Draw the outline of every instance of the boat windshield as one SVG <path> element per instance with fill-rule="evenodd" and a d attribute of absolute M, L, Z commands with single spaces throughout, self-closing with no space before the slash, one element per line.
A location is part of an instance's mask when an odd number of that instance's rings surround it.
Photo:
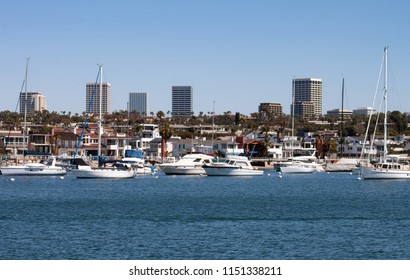
<path fill-rule="evenodd" d="M 245 167 L 249 165 L 246 164 L 246 162 L 237 162 L 236 165 L 239 166 Z"/>

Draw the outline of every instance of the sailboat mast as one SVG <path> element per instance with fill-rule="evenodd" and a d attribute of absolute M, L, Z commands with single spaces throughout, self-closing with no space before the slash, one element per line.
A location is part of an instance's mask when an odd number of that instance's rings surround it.
<path fill-rule="evenodd" d="M 23 165 L 25 165 L 25 152 L 27 145 L 27 93 L 28 75 L 28 67 L 29 59 L 31 58 L 27 58 L 26 63 L 25 82 L 25 93 L 24 112 L 24 119 L 23 138 Z"/>
<path fill-rule="evenodd" d="M 343 136 L 343 132 L 344 114 L 344 77 L 342 80 L 342 98 L 341 115 L 341 123 L 340 140 L 340 144 L 341 142 L 340 149 L 340 158 L 344 157 L 343 156 L 343 150 L 344 148 L 343 143 L 344 145 Z"/>
<path fill-rule="evenodd" d="M 384 149 L 383 153 L 384 159 L 385 160 L 387 156 L 387 53 L 388 47 L 385 47 L 384 50 L 384 55 L 385 53 L 384 60 L 384 71 L 385 69 L 384 76 L 384 97 L 383 95 L 384 103 Z"/>
<path fill-rule="evenodd" d="M 101 144 L 102 126 L 102 65 L 99 65 L 100 74 L 100 78 L 99 97 L 99 110 L 98 129 L 98 157 L 102 156 L 101 155 Z"/>
<path fill-rule="evenodd" d="M 213 153 L 214 147 L 214 125 L 215 109 L 215 101 L 213 101 L 213 105 L 212 118 L 212 140 L 211 138 L 212 151 Z"/>
<path fill-rule="evenodd" d="M 293 163 L 293 158 L 294 134 L 294 117 L 295 99 L 295 79 L 293 79 L 292 86 L 292 121 L 291 142 L 291 155 L 292 161 Z"/>

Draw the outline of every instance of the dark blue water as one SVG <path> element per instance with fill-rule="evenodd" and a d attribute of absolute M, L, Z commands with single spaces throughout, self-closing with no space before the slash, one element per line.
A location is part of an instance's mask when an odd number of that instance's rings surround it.
<path fill-rule="evenodd" d="M 69 175 L 64 178 L 29 178 L 15 177 L 15 181 L 10 181 L 8 177 L 0 176 L 0 259 L 331 259 L 410 259 L 410 181 L 357 181 L 356 177 L 346 173 L 287 176 L 280 178 L 271 170 L 261 177 L 237 178 L 222 177 L 141 176 L 128 180 L 80 180 Z"/>

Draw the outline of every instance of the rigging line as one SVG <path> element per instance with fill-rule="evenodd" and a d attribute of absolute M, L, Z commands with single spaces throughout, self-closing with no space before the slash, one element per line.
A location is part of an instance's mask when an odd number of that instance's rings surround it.
<path fill-rule="evenodd" d="M 78 153 L 78 150 L 81 144 L 83 136 L 88 120 L 90 112 L 94 97 L 97 88 L 97 84 L 99 79 L 100 73 L 100 72 L 99 70 L 96 79 L 96 83 L 95 81 L 94 85 L 89 105 L 87 111 L 85 120 L 83 124 L 82 130 L 76 146 L 76 149 L 74 153 L 73 159 L 73 163 Z"/>
<path fill-rule="evenodd" d="M 368 135 L 371 121 L 374 111 L 376 101 L 377 93 L 379 89 L 380 84 L 380 80 L 383 72 L 384 58 L 384 54 L 383 56 L 380 68 L 377 82 L 374 96 L 370 114 L 369 116 L 369 120 L 367 126 L 365 136 L 362 147 L 362 150 L 360 155 L 360 159 L 362 159 L 364 155 L 365 148 L 366 142 Z M 373 148 L 373 143 L 371 140 L 370 145 L 370 150 Z M 368 154 L 368 159 L 370 159 L 370 152 Z"/>
<path fill-rule="evenodd" d="M 17 112 L 17 108 L 19 107 L 20 101 L 20 95 L 19 97 L 15 108 L 15 112 Z M 23 92 L 23 89 L 25 85 L 25 80 L 23 80 L 21 88 L 20 93 Z"/>
<path fill-rule="evenodd" d="M 389 55 L 389 59 L 387 63 L 388 67 L 389 77 L 389 95 L 390 105 L 391 111 L 394 111 L 394 106 L 396 106 L 397 107 L 395 108 L 401 112 L 405 111 L 403 109 L 403 104 L 400 99 L 401 94 L 399 88 L 398 88 L 395 76 L 395 72 L 391 62 L 391 55 Z"/>

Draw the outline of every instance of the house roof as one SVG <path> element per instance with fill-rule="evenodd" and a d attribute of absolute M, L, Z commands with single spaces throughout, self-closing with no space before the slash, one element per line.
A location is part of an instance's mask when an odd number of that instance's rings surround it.
<path fill-rule="evenodd" d="M 71 132 L 62 132 L 60 133 L 56 133 L 56 134 L 60 140 L 77 140 L 79 136 L 80 135 L 77 135 Z"/>

